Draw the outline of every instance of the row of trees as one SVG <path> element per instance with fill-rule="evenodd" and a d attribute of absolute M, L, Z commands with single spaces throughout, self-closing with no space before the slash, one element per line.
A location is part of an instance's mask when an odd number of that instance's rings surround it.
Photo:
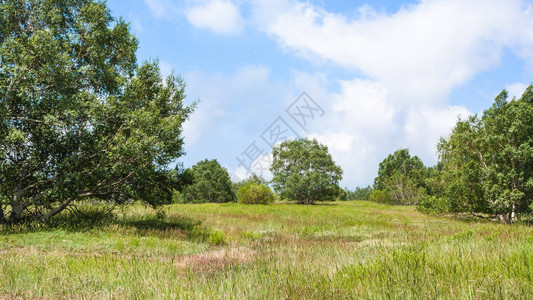
<path fill-rule="evenodd" d="M 313 204 L 318 201 L 327 201 L 334 200 L 342 191 L 338 185 L 342 175 L 342 169 L 334 163 L 326 146 L 319 143 L 315 140 L 300 139 L 292 141 L 285 141 L 273 149 L 273 162 L 271 169 L 274 176 L 271 182 L 280 199 L 295 201 L 302 204 Z M 275 197 L 264 179 L 254 174 L 247 179 L 238 183 L 232 183 L 227 170 L 220 165 L 217 160 L 204 160 L 189 169 L 179 172 L 181 180 L 185 185 L 179 192 L 175 194 L 178 202 L 187 203 L 193 203 L 212 202 L 216 203 L 233 202 L 237 200 L 242 203 L 272 203 Z"/>
<path fill-rule="evenodd" d="M 529 86 L 520 99 L 508 99 L 508 93 L 504 90 L 495 100 L 492 106 L 480 116 L 474 115 L 457 122 L 450 135 L 441 139 L 438 145 L 439 163 L 434 167 L 426 168 L 418 157 L 411 157 L 406 149 L 399 150 L 385 159 L 379 166 L 379 170 L 370 199 L 376 201 L 407 205 L 418 204 L 421 210 L 432 212 L 467 213 L 487 217 L 496 217 L 509 224 L 520 218 L 530 218 L 533 207 L 533 86 Z"/>

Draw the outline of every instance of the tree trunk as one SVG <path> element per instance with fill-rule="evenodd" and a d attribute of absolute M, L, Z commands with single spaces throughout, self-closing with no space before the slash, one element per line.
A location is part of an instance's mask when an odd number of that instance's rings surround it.
<path fill-rule="evenodd" d="M 73 199 L 72 198 L 68 198 L 58 206 L 48 212 L 41 217 L 41 221 L 44 222 L 48 221 L 51 218 L 62 211 L 71 203 Z"/>
<path fill-rule="evenodd" d="M 15 201 L 11 206 L 11 211 L 10 213 L 8 222 L 12 224 L 20 222 L 22 219 L 22 214 L 25 208 L 25 206 L 20 202 L 22 201 Z"/>
<path fill-rule="evenodd" d="M 1 203 L 0 205 L 0 224 L 5 224 L 6 222 L 6 221 L 3 208 Z"/>
<path fill-rule="evenodd" d="M 498 218 L 500 222 L 505 222 L 503 223 L 509 224 L 509 215 L 504 213 L 502 214 L 498 214 Z"/>

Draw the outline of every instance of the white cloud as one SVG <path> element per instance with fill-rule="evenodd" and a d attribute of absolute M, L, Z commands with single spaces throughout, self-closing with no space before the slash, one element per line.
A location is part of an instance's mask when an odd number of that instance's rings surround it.
<path fill-rule="evenodd" d="M 525 58 L 532 59 L 533 33 L 533 17 L 520 0 L 442 0 L 422 1 L 414 5 L 408 6 L 393 14 L 378 13 L 366 7 L 357 17 L 350 19 L 343 15 L 331 13 L 307 3 L 287 0 L 258 0 L 255 7 L 255 15 L 261 28 L 279 40 L 281 45 L 306 56 L 313 55 L 349 68 L 358 69 L 368 76 L 384 83 L 392 94 L 404 96 L 414 103 L 427 102 L 443 102 L 451 89 L 468 81 L 477 73 L 499 64 L 504 49 L 508 48 Z"/>
<path fill-rule="evenodd" d="M 525 89 L 529 86 L 526 84 L 521 82 L 517 82 L 515 83 L 509 84 L 505 86 L 505 89 L 508 91 L 510 99 L 515 98 L 519 99 L 525 91 Z"/>
<path fill-rule="evenodd" d="M 394 126 L 393 122 L 394 110 L 392 99 L 387 90 L 382 84 L 368 80 L 355 79 L 351 81 L 341 81 L 340 83 L 342 90 L 341 94 L 336 96 L 336 100 L 333 106 L 333 111 L 342 115 L 342 118 L 359 129 L 371 134 L 376 134 L 390 131 Z"/>
<path fill-rule="evenodd" d="M 435 156 L 437 152 L 437 141 L 442 137 L 448 136 L 460 116 L 464 120 L 470 113 L 465 107 L 459 106 L 452 106 L 448 107 L 436 108 L 408 111 L 404 128 L 406 138 L 404 147 L 408 147 L 412 149 L 416 149 L 416 153 L 411 153 L 419 156 L 425 161 L 435 163 Z"/>
<path fill-rule="evenodd" d="M 400 148 L 411 148 L 411 155 L 418 155 L 429 165 L 436 163 L 436 144 L 440 137 L 449 134 L 459 116 L 464 117 L 471 113 L 463 106 L 455 106 L 404 108 L 393 100 L 388 91 L 383 85 L 373 81 L 356 79 L 349 81 L 339 81 L 341 88 L 338 93 L 328 94 L 325 99 L 332 99 L 331 108 L 325 116 L 327 121 L 313 123 L 313 133 L 308 137 L 315 138 L 328 147 L 335 161 L 343 167 L 345 173 L 343 183 L 351 187 L 368 184 L 377 174 L 378 165 L 387 155 Z M 319 103 L 324 98 L 316 98 Z"/>
<path fill-rule="evenodd" d="M 347 152 L 351 150 L 354 137 L 353 135 L 343 132 L 331 132 L 333 133 L 319 134 L 314 133 L 308 137 L 312 139 L 315 138 L 328 146 L 329 150 L 334 151 L 343 152 Z"/>
<path fill-rule="evenodd" d="M 374 81 L 358 79 L 339 81 L 340 90 L 336 93 L 327 93 L 326 88 L 329 84 L 322 74 L 315 74 L 313 80 L 313 74 L 299 74 L 297 81 L 299 87 L 307 90 L 309 84 L 315 88 L 310 94 L 320 105 L 328 105 L 324 119 L 318 119 L 312 122 L 310 138 L 314 138 L 327 146 L 333 158 L 344 169 L 343 184 L 352 188 L 357 185 L 366 185 L 373 179 L 376 174 L 379 162 L 391 151 L 395 150 L 397 142 L 402 139 L 402 132 L 396 129 L 400 126 L 395 119 L 397 114 L 396 108 L 390 100 L 389 93 L 383 85 Z M 306 77 L 306 81 L 301 80 Z"/>
<path fill-rule="evenodd" d="M 171 0 L 143 0 L 148 7 L 150 11 L 155 17 L 160 18 L 170 18 L 175 15 L 179 13 L 179 6 L 175 1 Z"/>
<path fill-rule="evenodd" d="M 253 5 L 253 15 L 259 28 L 277 40 L 282 47 L 314 62 L 332 63 L 362 73 L 357 79 L 335 81 L 341 89 L 335 93 L 328 92 L 328 79 L 322 74 L 308 75 L 297 74 L 297 84 L 306 90 L 315 89 L 310 95 L 318 99 L 329 99 L 325 106 L 327 120 L 314 127 L 312 136 L 329 146 L 333 156 L 345 169 L 345 184 L 368 184 L 376 173 L 379 163 L 388 154 L 400 148 L 409 147 L 413 155 L 418 155 L 428 164 L 436 163 L 436 145 L 440 137 L 448 134 L 460 115 L 464 117 L 471 113 L 463 106 L 448 105 L 448 98 L 453 89 L 466 84 L 477 74 L 500 65 L 504 52 L 508 51 L 533 64 L 533 24 L 532 11 L 520 0 L 424 0 L 405 7 L 394 13 L 379 12 L 366 5 L 360 8 L 357 15 L 350 16 L 329 12 L 308 2 L 293 0 L 256 0 Z M 525 85 L 515 84 L 508 87 L 512 96 L 524 90 Z"/>
<path fill-rule="evenodd" d="M 230 1 L 224 0 L 211 0 L 200 5 L 188 8 L 186 11 L 186 16 L 188 20 L 193 26 L 204 29 L 207 29 L 219 34 L 236 34 L 241 32 L 244 23 L 237 6 Z"/>

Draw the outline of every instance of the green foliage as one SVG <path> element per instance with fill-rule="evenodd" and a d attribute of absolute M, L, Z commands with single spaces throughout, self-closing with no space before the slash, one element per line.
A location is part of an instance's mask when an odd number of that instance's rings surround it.
<path fill-rule="evenodd" d="M 269 187 L 263 184 L 257 184 L 251 182 L 240 188 L 237 193 L 237 197 L 238 203 L 245 204 L 269 204 L 274 202 L 275 198 L 274 194 Z"/>
<path fill-rule="evenodd" d="M 348 191 L 345 189 L 343 189 L 339 187 L 338 195 L 337 196 L 337 200 L 343 201 L 347 201 L 348 199 Z"/>
<path fill-rule="evenodd" d="M 386 181 L 395 176 L 401 175 L 411 179 L 420 184 L 421 184 L 427 176 L 427 170 L 420 158 L 416 156 L 411 157 L 408 149 L 400 149 L 391 154 L 379 164 L 378 175 L 374 181 L 374 189 L 386 189 L 388 184 Z"/>
<path fill-rule="evenodd" d="M 292 141 L 286 141 L 273 148 L 273 161 L 271 169 L 274 176 L 272 180 L 275 190 L 279 193 L 281 197 L 290 200 L 294 200 L 301 204 L 313 204 L 317 201 L 327 201 L 335 199 L 339 191 L 338 183 L 342 178 L 342 169 L 335 164 L 331 156 L 328 152 L 327 146 L 319 144 L 316 140 L 300 139 Z"/>
<path fill-rule="evenodd" d="M 378 190 L 379 189 L 374 189 L 371 193 L 369 197 L 369 200 L 374 202 L 381 203 L 389 203 L 391 202 L 390 197 L 387 193 L 386 191 Z"/>
<path fill-rule="evenodd" d="M 172 192 L 172 200 L 171 202 L 176 204 L 179 203 L 185 203 L 187 202 L 184 196 L 184 192 L 185 188 L 191 185 L 194 181 L 194 177 L 191 168 L 184 169 L 182 164 L 180 163 L 176 165 L 173 174 L 174 182 L 175 182 L 173 191 Z"/>
<path fill-rule="evenodd" d="M 217 160 L 207 160 L 207 159 L 197 163 L 189 171 L 193 179 L 191 184 L 184 188 L 182 195 L 184 203 L 204 203 L 209 202 L 218 203 L 231 202 L 235 201 L 235 196 L 232 189 L 232 184 L 227 170 L 220 165 Z"/>
<path fill-rule="evenodd" d="M 383 201 L 387 203 L 405 205 L 413 205 L 419 202 L 425 193 L 426 180 L 428 176 L 428 170 L 423 164 L 421 160 L 416 156 L 411 157 L 407 149 L 400 149 L 387 157 L 379 165 L 378 175 L 375 179 L 374 184 L 374 189 L 382 191 L 383 193 L 377 193 L 373 198 L 371 194 L 370 199 L 375 199 L 379 202 Z"/>
<path fill-rule="evenodd" d="M 422 212 L 430 214 L 434 214 L 445 213 L 449 211 L 449 206 L 446 199 L 442 197 L 433 196 L 425 195 L 418 203 L 417 209 Z"/>
<path fill-rule="evenodd" d="M 347 200 L 369 200 L 371 194 L 373 190 L 371 186 L 366 186 L 368 187 L 356 187 L 355 190 L 351 191 L 347 188 L 345 188 L 346 196 L 347 194 Z"/>
<path fill-rule="evenodd" d="M 224 233 L 220 231 L 214 231 L 208 236 L 207 241 L 209 244 L 219 246 L 224 245 L 226 244 L 225 237 Z"/>
<path fill-rule="evenodd" d="M 0 157 L 0 221 L 13 223 L 25 220 L 47 220 L 63 210 L 75 201 L 93 198 L 120 203 L 133 199 L 142 200 L 151 205 L 169 203 L 174 183 L 168 164 L 183 155 L 182 125 L 193 109 L 183 104 L 185 84 L 182 79 L 172 75 L 165 79 L 161 77 L 158 62 L 148 62 L 138 66 L 136 60 L 137 41 L 123 20 L 113 18 L 103 1 L 80 0 L 76 1 L 2 1 L 0 8 Z"/>
<path fill-rule="evenodd" d="M 427 170 L 428 172 L 425 181 L 426 194 L 432 196 L 440 197 L 444 197 L 445 188 L 447 183 L 444 181 L 443 174 L 442 169 L 443 171 L 443 164 L 440 160 L 437 165 L 433 167 L 428 167 Z"/>
<path fill-rule="evenodd" d="M 189 237 L 194 241 L 201 242 L 206 242 L 212 245 L 222 245 L 226 244 L 225 240 L 225 236 L 223 232 L 215 230 L 210 229 L 199 224 L 192 227 L 189 233 Z"/>
<path fill-rule="evenodd" d="M 482 212 L 498 215 L 502 221 L 513 222 L 518 214 L 531 213 L 533 198 L 533 107 L 531 100 L 533 96 L 531 85 L 520 99 L 507 100 L 508 96 L 505 90 L 496 98 L 492 107 L 485 111 L 480 118 L 474 115 L 465 120 L 459 120 L 449 137 L 440 141 L 439 150 L 444 166 L 442 174 L 443 180 L 446 184 L 445 194 L 449 210 L 456 212 Z"/>
<path fill-rule="evenodd" d="M 239 181 L 241 182 L 233 183 L 233 190 L 234 194 L 237 194 L 240 189 L 245 186 L 251 183 L 254 183 L 260 185 L 267 185 L 268 183 L 265 179 L 260 176 L 253 173 L 252 174 L 252 175 L 246 179 Z"/>

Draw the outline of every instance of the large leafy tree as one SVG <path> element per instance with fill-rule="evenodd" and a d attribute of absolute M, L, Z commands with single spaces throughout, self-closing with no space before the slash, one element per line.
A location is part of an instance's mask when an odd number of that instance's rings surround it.
<path fill-rule="evenodd" d="M 519 213 L 531 213 L 533 198 L 533 89 L 531 85 L 520 99 L 508 100 L 508 95 L 505 90 L 496 98 L 492 107 L 485 111 L 481 118 L 474 116 L 458 122 L 450 136 L 442 140 L 439 146 L 442 159 L 445 167 L 443 174 L 447 183 L 447 200 L 452 210 L 470 212 L 485 212 L 498 215 L 502 221 L 513 222 Z"/>
<path fill-rule="evenodd" d="M 104 2 L 87 0 L 7 0 L 0 3 L 0 222 L 17 222 L 28 219 L 46 220 L 68 207 L 73 201 L 94 198 L 119 202 L 129 199 L 140 199 L 155 205 L 170 200 L 170 187 L 173 180 L 167 165 L 182 155 L 181 126 L 193 109 L 184 105 L 184 83 L 179 77 L 171 76 L 163 80 L 156 62 L 148 62 L 138 66 L 136 60 L 137 41 L 123 20 L 113 18 Z"/>
<path fill-rule="evenodd" d="M 235 201 L 235 195 L 232 188 L 232 183 L 226 169 L 219 164 L 217 160 L 206 160 L 208 159 L 199 162 L 190 169 L 190 174 L 192 174 L 192 183 L 185 188 L 183 192 L 185 198 L 185 202 L 194 203 L 202 203 L 206 202 L 221 203 Z"/>
<path fill-rule="evenodd" d="M 277 146 L 273 150 L 273 162 L 270 168 L 274 176 L 272 180 L 275 190 L 279 192 L 281 197 L 286 199 L 299 201 L 297 202 L 301 204 L 313 204 L 317 201 L 327 201 L 334 200 L 338 194 L 340 189 L 338 183 L 342 178 L 342 169 L 336 165 L 328 151 L 328 147 L 319 143 L 314 139 L 313 140 L 305 139 L 298 139 L 293 141 L 286 141 Z"/>

